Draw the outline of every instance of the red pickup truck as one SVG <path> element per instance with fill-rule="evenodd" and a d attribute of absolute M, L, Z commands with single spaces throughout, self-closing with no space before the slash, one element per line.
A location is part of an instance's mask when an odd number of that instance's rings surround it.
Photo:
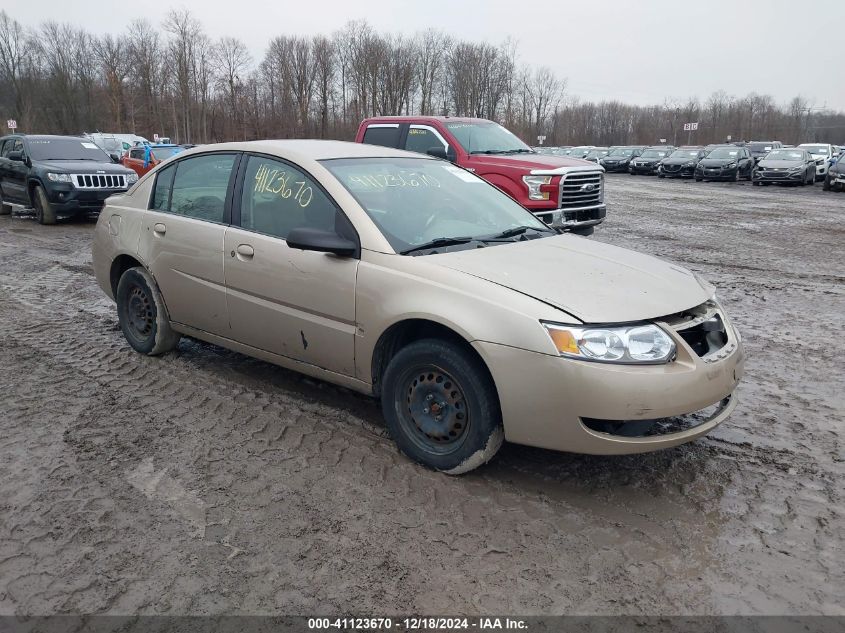
<path fill-rule="evenodd" d="M 550 225 L 582 234 L 589 234 L 606 218 L 606 206 L 604 200 L 604 169 L 594 163 L 569 157 L 538 154 L 502 125 L 485 119 L 454 117 L 421 117 L 403 116 L 367 118 L 362 122 L 356 136 L 356 142 L 409 150 L 446 159 L 490 182 Z"/>

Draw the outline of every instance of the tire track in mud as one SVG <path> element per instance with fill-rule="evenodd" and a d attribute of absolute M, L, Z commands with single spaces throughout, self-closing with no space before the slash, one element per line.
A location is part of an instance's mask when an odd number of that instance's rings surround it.
<path fill-rule="evenodd" d="M 426 471 L 402 459 L 385 436 L 375 405 L 363 397 L 203 343 L 183 340 L 179 352 L 157 360 L 136 355 L 122 340 L 111 303 L 100 295 L 88 270 L 88 247 L 56 227 L 55 247 L 22 257 L 0 222 L 0 413 L 3 419 L 0 446 L 0 612 L 74 611 L 209 613 L 364 612 L 693 613 L 764 612 L 775 603 L 782 612 L 832 612 L 840 608 L 841 571 L 824 563 L 841 548 L 842 464 L 810 442 L 785 448 L 737 437 L 733 427 L 762 428 L 761 412 L 745 410 L 710 439 L 663 454 L 593 459 L 507 445 L 493 465 L 459 480 Z M 164 491 L 148 497 L 129 481 L 144 463 L 145 473 L 173 482 L 203 503 L 205 526 L 200 537 Z"/>

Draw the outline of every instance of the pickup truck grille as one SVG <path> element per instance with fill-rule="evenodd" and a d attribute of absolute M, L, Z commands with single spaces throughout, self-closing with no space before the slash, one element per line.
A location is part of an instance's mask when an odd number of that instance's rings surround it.
<path fill-rule="evenodd" d="M 83 174 L 77 174 L 72 176 L 73 183 L 77 188 L 84 189 L 127 189 L 126 176 L 122 175 Z"/>
<path fill-rule="evenodd" d="M 559 208 L 563 210 L 600 205 L 603 201 L 603 174 L 599 171 L 580 171 L 563 175 L 560 185 L 560 193 Z"/>

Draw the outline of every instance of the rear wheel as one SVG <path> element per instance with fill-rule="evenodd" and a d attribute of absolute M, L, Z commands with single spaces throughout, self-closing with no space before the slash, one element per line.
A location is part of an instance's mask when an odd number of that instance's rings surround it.
<path fill-rule="evenodd" d="M 172 330 L 163 300 L 156 283 L 148 272 L 143 267 L 134 267 L 125 271 L 118 282 L 116 297 L 120 327 L 127 341 L 138 352 L 149 355 L 159 355 L 175 349 L 181 336 Z"/>
<path fill-rule="evenodd" d="M 466 473 L 488 462 L 499 451 L 504 439 L 498 396 L 491 378 L 480 360 L 469 351 L 457 345 L 439 339 L 425 339 L 410 344 L 399 351 L 390 362 L 385 372 L 381 394 L 382 410 L 390 433 L 402 452 L 423 465 L 453 475 Z"/>
<path fill-rule="evenodd" d="M 36 185 L 33 192 L 33 200 L 36 212 L 36 218 L 39 223 L 43 225 L 51 225 L 56 224 L 57 219 L 55 210 L 49 200 L 43 187 L 39 185 Z"/>

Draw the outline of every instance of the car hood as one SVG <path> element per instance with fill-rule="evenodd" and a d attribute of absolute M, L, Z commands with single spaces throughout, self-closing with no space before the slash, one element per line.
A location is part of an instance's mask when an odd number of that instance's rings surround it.
<path fill-rule="evenodd" d="M 765 159 L 758 162 L 757 166 L 761 168 L 770 169 L 789 169 L 803 166 L 804 162 L 799 160 L 795 161 L 775 160 L 765 160 Z"/>
<path fill-rule="evenodd" d="M 739 159 L 738 158 L 724 159 L 718 159 L 704 158 L 699 161 L 699 164 L 703 167 L 722 167 L 732 163 L 737 163 Z"/>
<path fill-rule="evenodd" d="M 425 256 L 429 262 L 506 287 L 556 307 L 587 323 L 612 323 L 631 322 L 657 318 L 680 312 L 705 302 L 712 294 L 712 287 L 706 290 L 691 272 L 681 267 L 643 254 L 572 235 L 568 234 L 511 244 Z"/>
<path fill-rule="evenodd" d="M 59 161 L 37 161 L 38 166 L 42 167 L 54 172 L 62 173 L 85 174 L 126 174 L 128 170 L 123 165 L 108 162 L 78 161 L 63 160 Z"/>
<path fill-rule="evenodd" d="M 631 160 L 636 157 L 628 156 L 605 156 L 602 160 L 609 162 L 622 162 Z"/>
<path fill-rule="evenodd" d="M 666 158 L 662 161 L 664 165 L 683 165 L 691 162 L 696 164 L 699 160 L 699 158 L 693 157 L 688 157 L 684 158 Z"/>
<path fill-rule="evenodd" d="M 494 168 L 503 166 L 512 168 L 516 166 L 523 167 L 527 170 L 553 170 L 563 167 L 581 167 L 594 165 L 589 161 L 572 157 L 537 154 L 477 154 L 471 156 L 470 166 L 476 169 L 487 167 Z"/>

